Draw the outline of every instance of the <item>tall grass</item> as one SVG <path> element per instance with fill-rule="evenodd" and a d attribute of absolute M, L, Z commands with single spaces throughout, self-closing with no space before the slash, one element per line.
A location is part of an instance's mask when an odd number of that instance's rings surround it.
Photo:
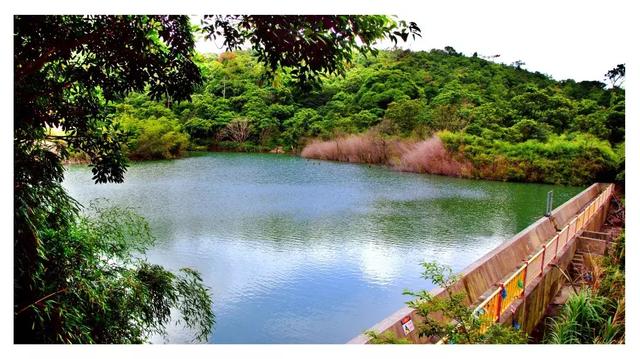
<path fill-rule="evenodd" d="M 595 343 L 596 339 L 605 337 L 610 338 L 614 338 L 617 330 L 613 325 L 608 314 L 612 311 L 612 304 L 607 298 L 596 295 L 587 287 L 576 294 L 569 297 L 558 317 L 549 319 L 551 323 L 544 342 L 552 344 L 576 344 Z"/>

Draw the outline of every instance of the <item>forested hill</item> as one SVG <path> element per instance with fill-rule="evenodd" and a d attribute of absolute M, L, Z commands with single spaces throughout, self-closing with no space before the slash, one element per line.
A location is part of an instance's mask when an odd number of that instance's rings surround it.
<path fill-rule="evenodd" d="M 133 94 L 112 108 L 122 125 L 132 133 L 128 146 L 130 158 L 139 159 L 180 157 L 187 149 L 217 149 L 252 151 L 264 151 L 279 148 L 297 153 L 314 140 L 329 140 L 361 133 L 366 143 L 352 151 L 371 152 L 371 144 L 407 143 L 414 146 L 436 134 L 446 148 L 447 158 L 459 164 L 460 170 L 445 174 L 505 180 L 582 184 L 597 180 L 623 179 L 624 147 L 624 89 L 616 87 L 607 90 L 605 83 L 596 81 L 556 81 L 541 73 L 534 73 L 514 65 L 497 64 L 475 56 L 465 56 L 448 47 L 428 52 L 381 51 L 377 57 L 359 58 L 349 67 L 345 76 L 326 78 L 318 89 L 306 93 L 294 86 L 288 74 L 281 72 L 270 78 L 249 53 L 241 52 L 197 56 L 205 82 L 188 103 L 156 103 L 141 94 Z M 384 151 L 394 148 L 401 150 L 377 156 L 348 156 L 362 162 L 381 162 L 391 164 L 402 162 L 402 146 L 386 146 Z M 439 173 L 425 164 L 409 170 Z M 324 154 L 308 157 L 340 159 L 340 154 Z"/>

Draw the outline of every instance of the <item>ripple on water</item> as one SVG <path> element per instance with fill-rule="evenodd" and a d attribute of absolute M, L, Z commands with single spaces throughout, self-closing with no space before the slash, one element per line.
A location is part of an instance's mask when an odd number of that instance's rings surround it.
<path fill-rule="evenodd" d="M 87 166 L 69 166 L 64 184 L 74 198 L 85 204 L 97 197 L 104 197 L 119 205 L 136 207 L 149 221 L 157 242 L 147 254 L 149 260 L 172 268 L 191 267 L 199 271 L 213 295 L 216 324 L 210 341 L 217 343 L 344 343 L 404 305 L 408 298 L 401 294 L 404 289 L 429 289 L 432 285 L 421 278 L 421 260 L 435 260 L 459 270 L 525 227 L 543 213 L 547 191 L 553 189 L 555 202 L 559 205 L 579 192 L 581 188 L 466 180 L 391 171 L 382 167 L 306 160 L 297 157 L 259 154 L 224 154 L 213 153 L 175 161 L 133 163 L 123 184 L 94 185 Z M 168 342 L 189 342 L 193 333 L 185 328 L 171 326 L 169 330 Z"/>

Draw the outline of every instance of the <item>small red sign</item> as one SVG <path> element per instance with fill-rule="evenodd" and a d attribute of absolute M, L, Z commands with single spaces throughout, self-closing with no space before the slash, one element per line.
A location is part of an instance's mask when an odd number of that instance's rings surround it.
<path fill-rule="evenodd" d="M 404 334 L 407 335 L 415 329 L 414 325 L 410 316 L 404 316 L 406 317 L 402 318 L 400 322 L 402 326 Z"/>

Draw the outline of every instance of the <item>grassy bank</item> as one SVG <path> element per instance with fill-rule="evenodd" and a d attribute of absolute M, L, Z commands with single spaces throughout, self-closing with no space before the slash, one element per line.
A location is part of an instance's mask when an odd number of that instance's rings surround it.
<path fill-rule="evenodd" d="M 613 181 L 621 162 L 619 156 L 603 141 L 587 136 L 556 136 L 546 142 L 532 140 L 516 143 L 494 139 L 490 140 L 460 132 L 456 133 L 443 131 L 424 141 L 398 138 L 387 139 L 383 137 L 370 134 L 349 136 L 327 141 L 315 141 L 306 146 L 301 153 L 302 157 L 347 162 L 384 164 L 400 171 L 435 174 L 459 177 L 507 181 L 536 182 L 577 185 L 599 181 Z"/>

